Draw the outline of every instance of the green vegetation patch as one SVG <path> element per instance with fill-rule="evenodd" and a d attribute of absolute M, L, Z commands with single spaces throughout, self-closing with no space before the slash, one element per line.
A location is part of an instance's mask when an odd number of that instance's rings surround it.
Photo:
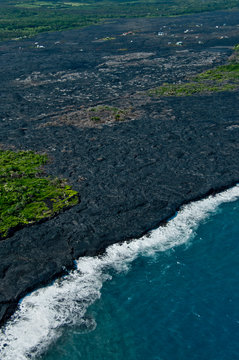
<path fill-rule="evenodd" d="M 237 88 L 239 86 L 235 84 L 214 85 L 201 82 L 189 82 L 191 83 L 175 84 L 170 84 L 166 83 L 159 87 L 151 90 L 149 90 L 149 95 L 164 96 L 189 96 L 195 94 L 200 94 L 210 92 L 212 92 L 229 91 Z"/>
<path fill-rule="evenodd" d="M 231 64 L 220 66 L 216 68 L 206 71 L 200 74 L 193 78 L 193 80 L 200 82 L 199 83 L 203 81 L 213 81 L 219 83 L 227 81 L 234 81 L 234 79 L 236 83 L 238 83 L 239 77 L 239 63 L 231 63 Z"/>
<path fill-rule="evenodd" d="M 65 180 L 59 179 L 54 179 L 47 177 L 43 177 L 43 166 L 47 161 L 47 156 L 38 154 L 31 151 L 22 151 L 16 152 L 8 150 L 6 151 L 0 150 L 0 239 L 5 238 L 18 228 L 30 224 L 49 218 L 58 213 L 62 210 L 77 204 L 79 200 L 77 191 L 72 190 Z"/>
<path fill-rule="evenodd" d="M 230 63 L 205 71 L 192 78 L 188 82 L 182 83 L 171 84 L 165 83 L 159 87 L 148 91 L 148 95 L 165 96 L 191 96 L 189 95 L 225 91 L 230 91 L 239 88 L 239 47 L 238 44 L 235 48 L 235 53 L 231 57 Z"/>

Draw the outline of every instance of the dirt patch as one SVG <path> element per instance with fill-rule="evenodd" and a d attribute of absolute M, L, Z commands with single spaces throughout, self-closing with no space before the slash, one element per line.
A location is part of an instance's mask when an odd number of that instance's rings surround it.
<path fill-rule="evenodd" d="M 80 110 L 72 111 L 66 113 L 62 115 L 56 115 L 50 118 L 50 120 L 38 126 L 40 127 L 55 126 L 72 125 L 78 127 L 90 127 L 88 128 L 100 127 L 104 124 L 108 125 L 119 122 L 123 122 L 127 121 L 134 120 L 142 116 L 142 112 L 135 110 L 131 107 L 125 108 L 120 108 L 112 106 L 106 105 L 97 105 L 97 106 L 86 108 L 82 107 Z"/>

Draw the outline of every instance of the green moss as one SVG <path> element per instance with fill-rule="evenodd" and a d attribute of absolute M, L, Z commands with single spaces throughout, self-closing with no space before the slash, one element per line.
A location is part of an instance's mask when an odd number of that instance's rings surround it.
<path fill-rule="evenodd" d="M 239 56 L 237 52 L 238 44 L 235 48 L 236 52 L 232 55 L 230 63 L 220 66 L 214 68 L 203 72 L 193 77 L 186 82 L 182 83 L 170 84 L 166 83 L 156 88 L 149 90 L 148 94 L 152 96 L 191 96 L 189 95 L 208 93 L 224 91 L 231 91 L 235 89 L 239 88 Z"/>
<path fill-rule="evenodd" d="M 70 186 L 66 184 L 65 180 L 58 179 L 54 179 L 47 177 L 39 177 L 43 170 L 43 166 L 47 161 L 47 156 L 38 154 L 31 151 L 21 151 L 17 152 L 0 150 L 0 239 L 7 237 L 13 231 L 19 227 L 49 218 L 64 209 L 78 203 L 78 195 L 76 191 L 72 190 Z"/>

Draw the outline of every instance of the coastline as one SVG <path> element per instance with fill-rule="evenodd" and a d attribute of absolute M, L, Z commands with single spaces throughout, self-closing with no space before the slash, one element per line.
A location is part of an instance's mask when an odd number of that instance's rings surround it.
<path fill-rule="evenodd" d="M 127 276 L 131 276 L 134 286 L 142 288 L 142 282 L 130 273 L 134 266 L 138 263 L 142 272 L 142 279 L 147 274 L 146 280 L 153 293 L 157 290 L 149 281 L 148 273 L 142 263 L 146 258 L 151 264 L 159 261 L 159 269 L 157 265 L 158 282 L 169 286 L 173 290 L 177 284 L 180 289 L 185 284 L 181 282 L 182 270 L 192 276 L 186 264 L 191 263 L 194 270 L 197 263 L 203 266 L 202 273 L 204 274 L 205 262 L 200 263 L 204 253 L 209 259 L 214 259 L 216 268 L 213 273 L 219 281 L 223 283 L 223 274 L 218 275 L 218 270 L 224 270 L 224 260 L 228 263 L 229 269 L 231 264 L 225 252 L 229 251 L 233 254 L 234 264 L 237 258 L 233 252 L 233 247 L 229 247 L 225 237 L 221 243 L 222 235 L 218 233 L 218 227 L 222 226 L 222 230 L 233 234 L 232 228 L 236 228 L 236 209 L 238 209 L 239 185 L 230 189 L 189 204 L 183 207 L 167 224 L 156 229 L 141 238 L 119 244 L 114 244 L 108 247 L 102 255 L 98 256 L 80 258 L 76 263 L 76 268 L 66 276 L 62 277 L 45 287 L 32 292 L 22 300 L 17 311 L 3 329 L 0 339 L 0 350 L 3 357 L 10 360 L 18 356 L 25 360 L 28 356 L 42 356 L 48 358 L 47 352 L 53 353 L 54 359 L 63 354 L 55 349 L 64 346 L 63 357 L 68 358 L 72 352 L 72 346 L 67 356 L 65 351 L 68 346 L 64 340 L 65 334 L 77 331 L 77 344 L 85 332 L 91 337 L 99 337 L 99 327 L 104 324 L 92 310 L 98 302 L 102 302 L 106 293 L 111 294 L 108 287 L 115 286 L 114 296 L 122 296 L 124 306 L 125 294 L 121 286 Z M 165 272 L 161 273 L 160 269 L 164 269 L 165 261 L 169 272 L 172 267 L 176 270 L 175 278 L 179 279 L 173 285 L 171 275 L 168 282 L 163 281 Z M 209 231 L 206 243 L 202 244 L 204 237 L 200 230 L 204 228 L 209 226 Z M 197 271 L 194 280 L 196 290 L 202 274 Z M 234 222 L 229 215 L 228 222 L 224 222 L 225 216 L 224 208 L 228 208 Z M 141 295 L 142 302 L 138 300 L 134 307 L 145 305 L 145 297 Z M 110 285 L 115 277 L 120 276 L 120 283 Z M 131 287 L 128 296 L 131 300 L 134 293 Z M 191 248 L 192 256 L 183 258 Z M 122 303 L 116 301 L 112 305 L 117 308 Z M 218 264 L 218 257 L 221 253 L 221 268 Z M 152 321 L 150 325 L 157 324 L 157 316 Z M 101 306 L 99 311 L 104 314 L 105 306 Z M 234 231 L 234 245 L 237 246 L 236 235 Z M 221 217 L 222 225 L 216 218 Z M 197 261 L 192 261 L 194 253 Z M 156 297 L 157 304 L 161 292 Z M 196 245 L 198 252 L 192 250 Z M 217 224 L 216 229 L 213 224 L 215 220 Z M 210 224 L 214 231 L 210 233 Z M 148 304 L 145 309 L 147 314 Z M 116 316 L 116 328 L 118 323 Z M 80 350 L 79 355 L 83 357 Z M 137 319 L 137 310 L 135 316 Z"/>
<path fill-rule="evenodd" d="M 84 210 L 77 209 L 81 204 L 67 211 L 44 223 L 35 225 L 22 229 L 10 238 L 4 240 L 0 243 L 2 263 L 3 265 L 7 262 L 16 268 L 15 273 L 2 272 L 1 274 L 5 276 L 7 281 L 11 282 L 11 276 L 14 276 L 12 284 L 16 284 L 19 275 L 18 264 L 22 267 L 28 256 L 30 257 L 35 250 L 41 250 L 41 260 L 51 252 L 51 256 L 42 263 L 37 275 L 31 275 L 31 271 L 35 271 L 36 262 L 30 265 L 25 274 L 24 284 L 19 283 L 20 289 L 13 286 L 14 293 L 14 302 L 1 303 L 1 326 L 5 323 L 17 308 L 20 299 L 37 288 L 44 286 L 50 283 L 60 276 L 75 268 L 75 260 L 83 256 L 94 256 L 103 253 L 108 246 L 117 242 L 119 243 L 141 237 L 159 226 L 164 226 L 177 212 L 184 205 L 205 198 L 210 195 L 215 194 L 230 188 L 238 183 L 239 173 L 226 184 L 221 180 L 210 184 L 204 184 L 204 189 L 197 189 L 193 195 L 187 197 L 180 203 L 171 203 L 169 208 L 154 209 L 154 216 L 150 218 L 151 222 L 147 221 L 143 223 L 144 229 L 138 222 L 136 218 L 125 226 L 125 215 L 118 225 L 124 230 L 118 236 L 116 242 L 113 234 L 106 230 L 104 241 L 97 244 L 97 239 L 91 244 L 89 239 L 92 234 L 92 228 L 88 234 L 88 238 L 82 245 L 77 238 L 80 231 L 76 233 L 74 238 L 69 242 L 64 241 L 64 237 L 59 236 L 60 232 L 59 219 L 64 229 L 64 223 L 68 219 L 73 219 Z M 34 239 L 39 238 L 46 244 L 50 234 L 54 242 L 44 248 L 38 244 L 33 244 Z M 139 219 L 142 221 L 147 215 L 136 204 L 135 208 Z M 21 246 L 11 254 L 11 259 L 6 258 L 6 251 L 12 251 L 13 242 Z M 71 228 L 72 234 L 69 230 L 69 235 L 73 234 L 75 226 L 74 219 Z M 59 226 L 57 233 L 58 239 L 54 234 L 56 226 Z M 25 236 L 31 245 L 24 244 Z M 26 286 L 26 277 L 30 280 Z M 29 249 L 30 254 L 26 253 L 29 245 Z M 16 258 L 18 254 L 19 258 L 17 262 Z M 107 227 L 111 225 L 108 222 Z M 21 247 L 23 251 L 19 252 Z M 9 282 L 8 287 L 9 292 Z"/>
<path fill-rule="evenodd" d="M 28 121 L 28 110 L 24 111 L 21 119 L 2 121 L 1 128 L 0 143 L 6 147 L 20 149 L 32 149 L 36 151 L 46 151 L 52 159 L 47 170 L 54 175 L 66 177 L 81 197 L 81 203 L 46 222 L 22 229 L 9 238 L 0 242 L 0 323 L 3 324 L 16 308 L 19 300 L 30 291 L 51 281 L 74 267 L 74 260 L 86 255 L 96 255 L 103 252 L 106 247 L 116 242 L 120 242 L 140 237 L 170 219 L 182 205 L 205 197 L 210 194 L 224 190 L 238 183 L 239 176 L 238 131 L 238 108 L 239 92 L 235 91 L 180 98 L 171 98 L 147 101 L 138 105 L 142 112 L 141 116 L 136 120 L 90 128 L 77 127 L 70 125 L 39 127 L 41 120 L 33 120 L 34 105 Z M 224 53 L 218 55 L 221 62 L 230 50 L 226 49 Z M 234 39 L 227 39 L 227 46 L 232 46 Z M 16 85 L 9 81 L 9 92 Z M 52 38 L 54 34 L 40 35 L 42 40 L 44 36 Z M 179 51 L 171 48 L 165 50 L 165 57 L 168 51 Z M 147 20 L 147 24 L 155 23 L 155 20 Z M 4 104 L 6 113 L 9 104 Z M 21 61 L 17 66 L 16 74 L 19 69 Z M 104 48 L 101 55 L 106 56 Z M 75 30 L 69 34 L 78 34 Z M 46 51 L 45 58 L 49 56 Z"/>

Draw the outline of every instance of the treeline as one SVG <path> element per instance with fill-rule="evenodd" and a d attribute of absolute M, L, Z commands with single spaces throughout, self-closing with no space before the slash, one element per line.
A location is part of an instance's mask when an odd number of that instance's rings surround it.
<path fill-rule="evenodd" d="M 80 28 L 92 24 L 98 23 L 107 19 L 125 17 L 145 17 L 168 16 L 182 15 L 192 13 L 232 8 L 238 6 L 238 0 L 152 0 L 145 1 L 113 0 L 109 1 L 103 0 L 90 0 L 86 2 L 74 0 L 68 2 L 64 0 L 56 0 L 52 1 L 48 0 L 41 1 L 27 0 L 2 0 L 0 6 L 0 40 L 14 39 L 24 37 L 30 37 L 42 32 L 51 31 L 57 31 L 75 28 Z"/>

